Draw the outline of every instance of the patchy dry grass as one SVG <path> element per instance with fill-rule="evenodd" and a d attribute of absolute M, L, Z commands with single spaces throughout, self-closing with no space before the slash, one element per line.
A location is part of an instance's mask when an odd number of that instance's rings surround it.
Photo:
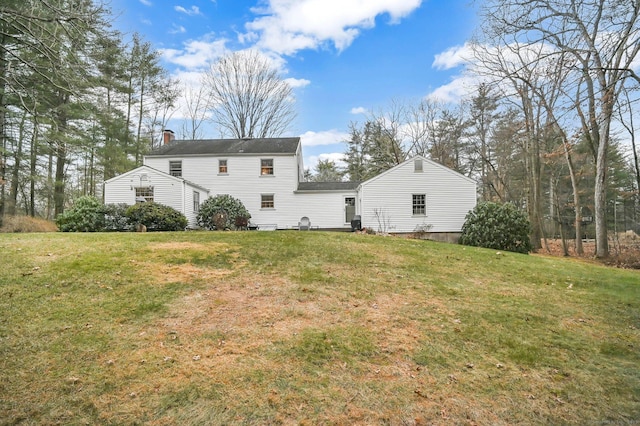
<path fill-rule="evenodd" d="M 2 227 L 0 227 L 0 233 L 21 233 L 44 232 L 54 232 L 58 231 L 57 225 L 53 222 L 48 220 L 26 216 L 5 216 L 2 221 Z"/>
<path fill-rule="evenodd" d="M 407 424 L 631 424 L 640 421 L 640 276 L 637 271 L 625 271 L 571 260 L 514 254 L 422 241 L 362 235 L 288 232 L 3 235 L 0 239 L 3 267 L 0 277 L 0 424 Z"/>

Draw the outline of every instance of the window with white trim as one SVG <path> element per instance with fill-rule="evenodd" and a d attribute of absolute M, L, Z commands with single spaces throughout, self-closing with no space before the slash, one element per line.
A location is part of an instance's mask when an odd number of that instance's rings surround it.
<path fill-rule="evenodd" d="M 221 174 L 228 174 L 228 164 L 226 159 L 220 159 L 218 162 L 218 166 L 219 170 L 218 173 Z"/>
<path fill-rule="evenodd" d="M 426 215 L 426 195 L 424 194 L 413 194 L 412 197 L 412 205 L 413 215 Z"/>
<path fill-rule="evenodd" d="M 154 202 L 154 188 L 151 186 L 146 186 L 142 187 L 135 187 L 135 200 L 136 204 L 146 202 Z"/>
<path fill-rule="evenodd" d="M 261 208 L 264 209 L 271 209 L 275 208 L 274 198 L 274 194 L 261 194 Z"/>
<path fill-rule="evenodd" d="M 261 163 L 260 174 L 263 176 L 270 175 L 274 175 L 274 164 L 273 159 L 261 159 Z"/>
<path fill-rule="evenodd" d="M 182 161 L 169 161 L 169 173 L 171 176 L 180 177 L 182 176 Z"/>
<path fill-rule="evenodd" d="M 193 194 L 193 209 L 194 213 L 198 213 L 200 208 L 200 194 L 198 191 L 194 191 Z"/>

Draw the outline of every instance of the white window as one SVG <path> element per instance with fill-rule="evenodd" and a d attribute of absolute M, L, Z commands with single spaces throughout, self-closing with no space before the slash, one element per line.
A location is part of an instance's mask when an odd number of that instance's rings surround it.
<path fill-rule="evenodd" d="M 135 187 L 135 200 L 136 204 L 146 202 L 154 202 L 154 188 L 150 186 L 143 187 Z"/>
<path fill-rule="evenodd" d="M 195 213 L 198 213 L 199 212 L 200 202 L 200 195 L 198 191 L 194 191 L 193 194 L 193 209 Z"/>
<path fill-rule="evenodd" d="M 227 174 L 228 172 L 228 167 L 227 160 L 225 159 L 220 159 L 218 162 L 219 169 L 218 173 L 221 174 Z"/>
<path fill-rule="evenodd" d="M 261 208 L 264 209 L 271 209 L 275 208 L 274 198 L 274 194 L 262 194 L 261 197 Z"/>
<path fill-rule="evenodd" d="M 169 173 L 171 176 L 180 177 L 182 176 L 182 161 L 170 161 L 169 164 Z"/>
<path fill-rule="evenodd" d="M 424 194 L 413 194 L 412 197 L 412 205 L 413 215 L 426 215 L 426 195 Z"/>
<path fill-rule="evenodd" d="M 418 159 L 420 158 L 414 160 L 414 172 L 419 173 L 419 172 L 423 172 L 423 163 L 422 159 Z"/>
<path fill-rule="evenodd" d="M 261 159 L 261 165 L 260 174 L 264 176 L 265 175 L 274 175 L 274 166 L 273 159 Z"/>

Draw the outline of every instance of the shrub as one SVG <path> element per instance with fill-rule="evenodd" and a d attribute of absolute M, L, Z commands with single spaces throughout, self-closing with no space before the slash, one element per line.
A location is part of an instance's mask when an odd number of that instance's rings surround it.
<path fill-rule="evenodd" d="M 489 202 L 479 204 L 467 214 L 462 230 L 462 234 L 459 240 L 461 244 L 522 253 L 528 253 L 532 249 L 529 237 L 530 225 L 526 216 L 511 203 L 501 204 Z"/>
<path fill-rule="evenodd" d="M 229 195 L 219 195 L 214 197 L 210 197 L 201 204 L 197 219 L 199 226 L 211 230 L 215 229 L 219 230 L 230 229 L 238 223 L 246 223 L 251 216 L 241 201 Z"/>
<path fill-rule="evenodd" d="M 94 232 L 101 231 L 104 227 L 104 215 L 101 202 L 95 197 L 91 196 L 82 196 L 76 200 L 72 208 L 59 215 L 55 221 L 61 232 Z"/>
<path fill-rule="evenodd" d="M 126 204 L 108 204 L 103 206 L 104 222 L 104 230 L 113 232 L 132 231 L 134 227 L 127 216 L 127 210 L 130 206 Z"/>
<path fill-rule="evenodd" d="M 8 216 L 4 218 L 2 227 L 0 227 L 0 232 L 5 233 L 19 233 L 42 232 L 56 232 L 58 229 L 54 222 L 45 219 L 26 216 Z"/>
<path fill-rule="evenodd" d="M 153 202 L 147 202 L 133 205 L 127 208 L 126 213 L 130 223 L 133 225 L 141 224 L 145 226 L 148 231 L 177 231 L 184 230 L 188 223 L 187 219 L 183 214 L 171 207 Z"/>

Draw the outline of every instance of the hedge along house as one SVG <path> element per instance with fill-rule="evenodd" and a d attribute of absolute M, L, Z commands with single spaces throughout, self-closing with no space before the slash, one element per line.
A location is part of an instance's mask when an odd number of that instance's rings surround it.
<path fill-rule="evenodd" d="M 476 204 L 476 186 L 473 180 L 423 157 L 415 157 L 365 182 L 305 182 L 300 138 L 218 139 L 181 141 L 165 137 L 165 144 L 145 157 L 143 166 L 105 182 L 105 203 L 141 203 L 145 188 L 153 188 L 153 201 L 169 205 L 184 213 L 189 218 L 189 227 L 196 227 L 195 217 L 197 213 L 196 199 L 201 203 L 209 196 L 227 194 L 241 200 L 251 215 L 251 222 L 261 229 L 297 229 L 303 216 L 308 218 L 312 229 L 350 230 L 353 216 L 361 215 L 362 226 L 373 230 L 407 234 L 423 228 L 435 234 L 456 234 L 460 232 L 466 215 Z M 145 173 L 153 184 L 136 180 L 138 176 Z"/>

